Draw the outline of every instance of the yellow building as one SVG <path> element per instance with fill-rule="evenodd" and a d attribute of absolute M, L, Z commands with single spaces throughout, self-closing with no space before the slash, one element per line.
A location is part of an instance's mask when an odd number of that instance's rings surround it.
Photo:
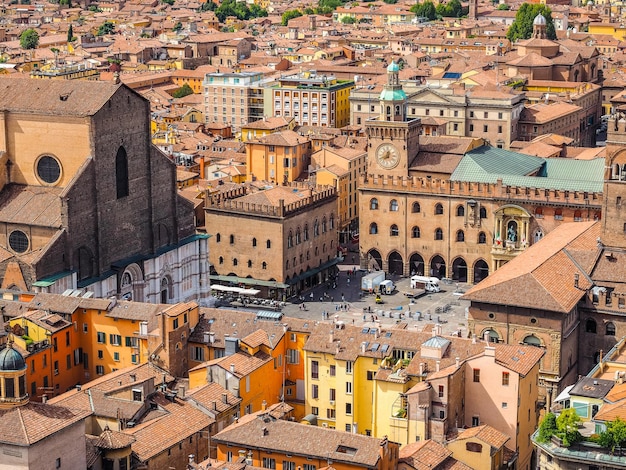
<path fill-rule="evenodd" d="M 459 433 L 456 438 L 450 441 L 446 444 L 446 448 L 450 451 L 455 459 L 464 463 L 475 470 L 500 470 L 504 461 L 504 456 L 505 444 L 510 438 L 489 425 L 483 425 L 464 430 Z"/>
<path fill-rule="evenodd" d="M 308 71 L 292 75 L 280 77 L 278 84 L 265 90 L 265 110 L 267 115 L 287 117 L 294 117 L 298 125 L 308 125 L 340 128 L 349 124 L 350 113 L 349 98 L 351 90 L 356 86 L 353 80 L 340 80 L 331 75 L 319 75 L 312 71 Z"/>
<path fill-rule="evenodd" d="M 310 157 L 311 148 L 309 139 L 290 130 L 273 133 L 255 140 L 246 141 L 246 160 L 248 181 L 261 180 L 282 183 L 292 182 L 301 177 L 305 176 L 305 170 L 307 170 Z"/>
<path fill-rule="evenodd" d="M 257 120 L 249 123 L 242 126 L 241 133 L 241 140 L 244 142 L 257 139 L 273 133 L 288 130 L 294 130 L 296 123 L 295 118 L 275 117 L 264 117 L 263 119 Z"/>
<path fill-rule="evenodd" d="M 588 24 L 588 33 L 591 35 L 609 35 L 622 42 L 626 36 L 626 26 L 622 23 L 596 23 L 592 22 Z"/>

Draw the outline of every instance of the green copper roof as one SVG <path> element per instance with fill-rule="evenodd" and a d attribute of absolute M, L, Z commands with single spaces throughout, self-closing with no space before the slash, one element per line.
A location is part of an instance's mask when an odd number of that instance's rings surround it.
<path fill-rule="evenodd" d="M 404 101 L 407 97 L 405 92 L 401 89 L 391 90 L 393 89 L 383 89 L 380 96 L 380 100 L 391 101 Z"/>
<path fill-rule="evenodd" d="M 387 68 L 387 71 L 390 72 L 399 72 L 400 69 L 398 64 L 397 64 L 393 61 L 392 61 Z"/>
<path fill-rule="evenodd" d="M 466 153 L 451 176 L 451 180 L 469 182 L 496 183 L 497 179 L 502 179 L 504 185 L 549 189 L 594 192 L 602 192 L 605 160 L 601 158 L 590 160 L 580 160 L 561 158 L 555 158 L 545 159 L 487 146 L 483 146 Z"/>

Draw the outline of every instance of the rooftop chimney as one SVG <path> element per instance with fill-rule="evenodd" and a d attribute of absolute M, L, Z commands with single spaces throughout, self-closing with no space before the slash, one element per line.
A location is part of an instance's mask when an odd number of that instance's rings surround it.
<path fill-rule="evenodd" d="M 267 404 L 266 400 L 263 400 L 261 405 L 261 409 L 264 410 L 268 409 L 267 408 Z"/>
<path fill-rule="evenodd" d="M 231 374 L 235 374 L 235 364 L 230 364 L 230 370 Z"/>
<path fill-rule="evenodd" d="M 580 274 L 576 273 L 574 275 L 574 287 L 578 288 L 579 286 L 579 275 Z"/>
<path fill-rule="evenodd" d="M 477 338 L 476 334 L 473 334 L 472 337 L 472 344 L 476 344 L 477 340 Z"/>
<path fill-rule="evenodd" d="M 185 398 L 185 386 L 181 385 L 180 387 L 179 385 L 179 396 L 181 399 Z"/>
<path fill-rule="evenodd" d="M 194 454 L 190 454 L 188 457 L 189 461 L 189 464 L 193 464 L 195 459 L 195 458 Z"/>
<path fill-rule="evenodd" d="M 228 394 L 226 393 L 222 393 L 222 401 L 224 404 L 228 404 Z"/>
<path fill-rule="evenodd" d="M 211 410 L 216 411 L 217 409 L 217 403 L 216 401 L 212 401 L 211 404 Z"/>
<path fill-rule="evenodd" d="M 131 382 L 135 382 L 136 380 L 136 374 L 133 373 L 133 374 L 128 375 L 130 376 Z"/>
<path fill-rule="evenodd" d="M 366 350 L 367 342 L 362 342 L 361 345 L 361 354 L 365 354 Z"/>
<path fill-rule="evenodd" d="M 456 357 L 455 360 L 457 369 L 459 367 L 460 363 L 460 357 Z"/>
<path fill-rule="evenodd" d="M 334 331 L 331 329 L 329 336 L 329 342 L 332 343 L 333 343 L 334 339 Z"/>
<path fill-rule="evenodd" d="M 436 372 L 439 372 L 440 368 L 440 362 L 438 359 L 436 362 Z"/>

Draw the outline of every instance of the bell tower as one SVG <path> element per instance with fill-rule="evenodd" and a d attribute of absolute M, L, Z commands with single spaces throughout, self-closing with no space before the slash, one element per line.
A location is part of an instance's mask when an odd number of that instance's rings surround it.
<path fill-rule="evenodd" d="M 606 146 L 606 159 L 603 194 L 602 223 L 601 243 L 606 246 L 626 248 L 626 113 L 619 112 L 610 116 L 608 123 Z"/>
<path fill-rule="evenodd" d="M 407 98 L 399 79 L 400 66 L 393 61 L 387 68 L 387 82 L 384 86 L 379 98 L 379 114 L 376 118 L 366 121 L 366 130 L 368 138 L 368 173 L 398 176 L 408 176 L 408 167 L 419 151 L 419 135 L 421 127 L 421 119 L 407 119 Z"/>

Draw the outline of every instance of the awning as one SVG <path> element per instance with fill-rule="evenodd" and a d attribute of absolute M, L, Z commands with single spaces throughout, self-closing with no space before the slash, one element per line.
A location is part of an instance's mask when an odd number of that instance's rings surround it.
<path fill-rule="evenodd" d="M 257 289 L 246 289 L 237 287 L 217 285 L 216 284 L 211 285 L 211 290 L 214 290 L 224 292 L 232 292 L 237 293 L 243 295 L 247 295 L 254 296 L 261 292 Z"/>
<path fill-rule="evenodd" d="M 209 279 L 213 281 L 219 281 L 232 283 L 237 284 L 241 284 L 261 286 L 275 288 L 285 288 L 289 287 L 288 285 L 277 281 L 271 281 L 261 280 L 250 278 L 245 278 L 236 276 L 216 275 L 209 275 Z"/>
<path fill-rule="evenodd" d="M 263 319 L 278 320 L 282 318 L 282 312 L 264 310 L 260 310 L 259 312 L 258 310 L 256 317 L 260 319 Z"/>
<path fill-rule="evenodd" d="M 302 280 L 310 277 L 328 268 L 337 264 L 342 261 L 343 261 L 344 257 L 337 257 L 323 263 L 319 266 L 308 270 L 294 277 L 288 281 L 288 284 L 293 285 Z"/>
<path fill-rule="evenodd" d="M 570 395 L 569 393 L 573 388 L 576 385 L 571 385 L 567 387 L 555 398 L 554 402 L 560 402 L 565 401 L 570 399 Z"/>

